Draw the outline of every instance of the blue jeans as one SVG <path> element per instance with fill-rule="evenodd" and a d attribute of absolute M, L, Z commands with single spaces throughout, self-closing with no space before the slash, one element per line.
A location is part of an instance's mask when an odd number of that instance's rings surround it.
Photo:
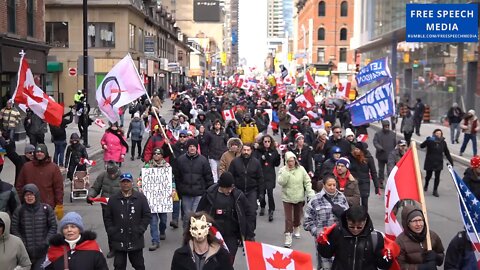
<path fill-rule="evenodd" d="M 177 221 L 177 223 L 180 215 L 180 201 L 174 201 L 173 204 L 173 211 L 171 215 L 172 217 L 172 221 Z"/>
<path fill-rule="evenodd" d="M 184 212 L 184 219 L 183 226 L 185 229 L 188 223 L 188 219 L 192 213 L 195 213 L 201 198 L 201 196 L 182 196 L 182 208 Z"/>
<path fill-rule="evenodd" d="M 460 123 L 450 123 L 450 136 L 452 145 L 456 140 L 458 140 L 461 132 L 460 127 Z"/>
<path fill-rule="evenodd" d="M 472 141 L 473 153 L 474 156 L 477 155 L 477 139 L 476 134 L 469 134 L 465 133 L 464 135 L 464 139 L 460 150 L 460 153 L 464 153 L 465 150 L 468 144 L 469 140 L 471 140 Z"/>
<path fill-rule="evenodd" d="M 152 243 L 156 244 L 160 244 L 159 234 L 165 234 L 167 219 L 167 213 L 152 213 L 151 216 L 152 217 L 150 223 L 150 232 L 152 239 Z M 160 220 L 160 225 L 159 223 Z"/>
<path fill-rule="evenodd" d="M 54 141 L 55 150 L 53 159 L 54 163 L 60 166 L 64 166 L 64 162 L 65 150 L 67 145 L 66 141 Z"/>

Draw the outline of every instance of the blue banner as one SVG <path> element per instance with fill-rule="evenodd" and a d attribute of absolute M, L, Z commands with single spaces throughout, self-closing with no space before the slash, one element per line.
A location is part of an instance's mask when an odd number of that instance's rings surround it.
<path fill-rule="evenodd" d="M 357 86 L 360 87 L 382 79 L 390 79 L 391 77 L 390 71 L 388 67 L 388 58 L 384 57 L 371 62 L 364 67 L 359 71 L 356 76 Z"/>
<path fill-rule="evenodd" d="M 391 80 L 371 90 L 348 105 L 347 107 L 350 111 L 353 126 L 357 126 L 381 120 L 394 115 L 395 111 L 393 87 L 392 81 Z"/>
<path fill-rule="evenodd" d="M 406 42 L 478 42 L 478 4 L 406 4 Z"/>

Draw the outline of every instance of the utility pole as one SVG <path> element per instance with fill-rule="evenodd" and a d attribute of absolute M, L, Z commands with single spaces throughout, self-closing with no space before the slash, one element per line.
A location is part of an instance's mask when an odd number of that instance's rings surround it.
<path fill-rule="evenodd" d="M 81 134 L 83 138 L 83 143 L 86 148 L 90 147 L 88 143 L 88 135 L 89 117 L 88 93 L 89 93 L 88 88 L 89 84 L 88 83 L 88 76 L 89 72 L 88 67 L 88 42 L 88 17 L 87 19 L 88 8 L 87 4 L 88 0 L 83 0 L 83 72 L 83 82 L 85 95 L 84 102 L 84 110 L 81 117 L 85 118 L 82 124 L 83 124 L 83 134 Z"/>

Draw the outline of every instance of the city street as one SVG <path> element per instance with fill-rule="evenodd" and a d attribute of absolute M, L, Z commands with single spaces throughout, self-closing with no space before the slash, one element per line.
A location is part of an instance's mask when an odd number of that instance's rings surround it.
<path fill-rule="evenodd" d="M 439 234 L 446 248 L 453 235 L 462 228 L 457 203 L 456 191 L 448 171 L 444 169 L 441 176 L 441 182 L 439 190 L 440 198 L 433 197 L 430 191 L 425 194 L 431 228 Z M 274 245 L 282 246 L 284 239 L 283 231 L 284 227 L 284 220 L 283 207 L 281 201 L 281 189 L 277 186 L 275 192 L 277 209 L 275 213 L 275 218 L 272 223 L 268 222 L 267 217 L 257 217 L 256 240 L 262 242 Z M 144 248 L 144 255 L 147 269 L 169 269 L 174 250 L 181 246 L 182 236 L 182 229 L 173 230 L 169 227 L 167 231 L 167 239 L 161 242 L 160 248 L 152 253 Z M 99 204 L 91 206 L 82 200 L 68 203 L 69 187 L 65 188 L 65 211 L 78 211 L 83 217 L 87 228 L 96 231 L 103 251 L 108 250 L 105 232 L 101 216 L 101 209 Z M 384 216 L 384 197 L 371 195 L 369 203 L 371 216 L 377 229 L 383 232 L 384 226 L 383 220 Z M 302 238 L 298 240 L 294 239 L 292 248 L 309 253 L 315 256 L 314 239 L 306 232 L 302 230 Z M 142 165 L 140 160 L 131 161 L 127 160 L 120 169 L 124 172 L 131 172 L 134 176 L 138 176 Z M 246 262 L 242 250 L 238 250 L 234 269 L 246 269 Z M 103 168 L 102 157 L 97 155 L 98 163 L 91 171 L 92 182 Z M 163 115 L 168 119 L 172 116 L 168 100 L 163 109 Z M 418 150 L 421 169 L 426 153 Z M 148 248 L 150 244 L 150 234 L 148 229 L 145 234 L 145 243 Z M 462 175 L 465 167 L 458 164 L 457 171 Z M 112 269 L 113 259 L 108 259 L 109 265 Z M 369 143 L 369 149 L 374 151 L 373 143 Z M 369 130 L 373 139 L 374 129 Z M 91 141 L 91 144 L 98 144 L 98 141 Z M 160 262 L 163 266 L 158 268 Z"/>

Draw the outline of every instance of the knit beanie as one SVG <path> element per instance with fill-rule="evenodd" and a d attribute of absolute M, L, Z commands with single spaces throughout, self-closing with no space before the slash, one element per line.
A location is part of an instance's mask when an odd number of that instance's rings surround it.
<path fill-rule="evenodd" d="M 44 144 L 38 144 L 35 150 L 37 152 L 41 152 L 45 154 L 45 156 L 47 156 L 48 158 L 49 155 L 47 146 Z"/>
<path fill-rule="evenodd" d="M 480 156 L 476 155 L 477 156 L 472 157 L 470 161 L 470 164 L 471 168 L 476 169 L 476 168 L 480 168 Z"/>
<path fill-rule="evenodd" d="M 355 136 L 355 135 L 351 129 L 349 128 L 347 128 L 346 131 L 345 135 L 346 137 L 351 136 Z"/>
<path fill-rule="evenodd" d="M 232 186 L 234 183 L 234 179 L 233 175 L 229 172 L 226 172 L 221 175 L 219 180 L 218 181 L 219 186 L 222 187 L 227 188 L 232 187 Z"/>
<path fill-rule="evenodd" d="M 35 146 L 31 144 L 29 144 L 25 146 L 24 153 L 35 152 Z"/>
<path fill-rule="evenodd" d="M 69 224 L 72 224 L 78 227 L 81 233 L 82 232 L 84 231 L 84 227 L 83 223 L 82 218 L 78 213 L 74 212 L 70 212 L 66 214 L 59 223 L 59 230 L 62 231 L 65 226 Z"/>
<path fill-rule="evenodd" d="M 343 157 L 341 158 L 336 161 L 336 165 L 338 164 L 342 164 L 348 169 L 349 169 L 350 163 L 350 162 L 347 158 Z"/>
<path fill-rule="evenodd" d="M 194 147 L 198 148 L 198 141 L 195 139 L 189 139 L 187 142 L 187 147 L 189 147 L 191 145 L 196 146 Z"/>
<path fill-rule="evenodd" d="M 424 219 L 423 213 L 418 209 L 416 209 L 414 210 L 407 215 L 407 221 L 409 222 L 415 218 L 416 217 L 422 217 L 420 218 Z"/>

